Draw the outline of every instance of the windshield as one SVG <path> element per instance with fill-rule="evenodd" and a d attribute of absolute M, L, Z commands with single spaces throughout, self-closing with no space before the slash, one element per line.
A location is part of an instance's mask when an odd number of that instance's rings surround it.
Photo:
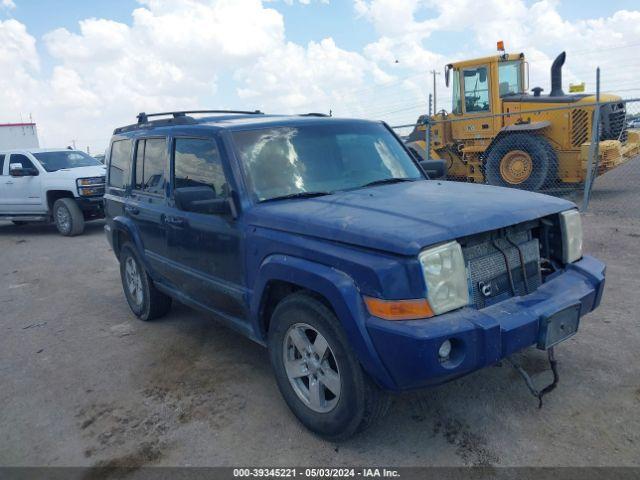
<path fill-rule="evenodd" d="M 103 165 L 99 161 L 81 151 L 66 150 L 64 151 L 41 152 L 33 154 L 47 172 L 53 172 L 62 169 L 67 169 L 81 167 Z"/>
<path fill-rule="evenodd" d="M 518 61 L 510 61 L 508 62 L 499 63 L 499 88 L 500 96 L 503 96 L 513 94 L 517 94 L 522 92 L 522 80 L 521 76 L 522 68 L 522 62 Z"/>
<path fill-rule="evenodd" d="M 233 137 L 256 197 L 259 201 L 308 193 L 327 193 L 364 187 L 374 182 L 381 183 L 395 179 L 417 179 L 423 177 L 415 163 L 399 142 L 383 125 L 362 123 L 267 128 L 256 130 L 234 132 Z"/>

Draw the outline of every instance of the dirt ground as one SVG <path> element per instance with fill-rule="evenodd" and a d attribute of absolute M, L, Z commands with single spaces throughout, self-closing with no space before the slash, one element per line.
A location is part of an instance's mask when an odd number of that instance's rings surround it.
<path fill-rule="evenodd" d="M 595 213 L 584 216 L 586 251 L 608 262 L 607 285 L 602 307 L 584 319 L 578 334 L 557 348 L 561 380 L 558 389 L 548 396 L 541 411 L 520 378 L 507 363 L 488 368 L 441 387 L 397 397 L 389 415 L 370 430 L 341 444 L 328 443 L 307 432 L 293 417 L 280 396 L 270 370 L 266 351 L 199 313 L 177 304 L 169 317 L 148 324 L 134 319 L 123 297 L 117 263 L 106 242 L 101 221 L 90 224 L 84 237 L 62 238 L 49 226 L 0 224 L 0 466 L 132 465 L 225 466 L 313 465 L 318 466 L 377 465 L 415 466 L 432 465 L 553 465 L 640 465 L 640 316 L 638 312 L 640 222 Z M 544 353 L 531 348 L 517 357 L 540 384 L 549 380 Z"/>

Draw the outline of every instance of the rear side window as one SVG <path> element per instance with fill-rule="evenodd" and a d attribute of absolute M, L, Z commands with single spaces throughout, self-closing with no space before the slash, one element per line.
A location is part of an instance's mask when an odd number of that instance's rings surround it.
<path fill-rule="evenodd" d="M 178 138 L 175 141 L 174 168 L 174 182 L 175 188 L 196 187 L 210 187 L 214 198 L 228 198 L 229 188 L 223 170 L 219 153 L 216 143 L 213 139 L 200 139 Z"/>
<path fill-rule="evenodd" d="M 5 156 L 4 154 L 0 154 L 0 176 L 3 175 L 4 169 L 4 164 Z"/>
<path fill-rule="evenodd" d="M 166 140 L 163 138 L 141 139 L 137 143 L 135 162 L 135 189 L 155 194 L 163 194 L 165 185 L 164 166 L 166 162 Z"/>
<path fill-rule="evenodd" d="M 129 181 L 131 158 L 131 148 L 132 144 L 131 140 L 121 140 L 113 142 L 111 152 L 109 163 L 109 186 L 122 189 L 127 188 Z"/>

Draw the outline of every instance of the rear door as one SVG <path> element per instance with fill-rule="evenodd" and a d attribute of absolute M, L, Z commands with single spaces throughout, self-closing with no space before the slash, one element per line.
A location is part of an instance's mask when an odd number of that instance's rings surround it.
<path fill-rule="evenodd" d="M 165 222 L 167 230 L 167 253 L 172 265 L 171 276 L 172 283 L 179 286 L 194 300 L 212 310 L 237 319 L 246 318 L 247 313 L 244 298 L 240 229 L 237 222 L 230 213 L 215 213 L 207 209 L 207 203 L 213 200 L 228 200 L 232 189 L 229 172 L 225 172 L 218 143 L 214 138 L 176 137 L 172 143 L 171 180 L 173 189 L 186 189 L 195 193 L 189 200 L 189 207 L 179 208 L 171 197 Z"/>
<path fill-rule="evenodd" d="M 166 249 L 164 225 L 163 221 L 165 210 L 167 178 L 166 172 L 167 166 L 167 137 L 149 137 L 136 140 L 130 195 L 125 203 L 125 215 L 133 221 L 136 226 L 142 241 L 145 255 L 153 269 L 161 273 L 165 265 L 164 259 Z"/>
<path fill-rule="evenodd" d="M 18 177 L 13 177 L 9 175 L 9 166 L 12 164 L 19 164 L 24 168 L 30 168 L 42 173 L 40 168 L 30 159 L 25 154 L 15 153 L 11 153 L 5 160 L 5 167 L 6 175 L 1 176 L 2 187 L 4 194 L 0 201 L 2 201 L 2 211 L 11 214 L 41 214 L 45 212 L 41 191 L 42 179 L 41 175 Z"/>

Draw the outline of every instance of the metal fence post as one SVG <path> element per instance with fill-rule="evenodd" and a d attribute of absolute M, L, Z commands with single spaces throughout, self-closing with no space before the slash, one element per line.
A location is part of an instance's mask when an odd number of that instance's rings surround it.
<path fill-rule="evenodd" d="M 582 211 L 583 213 L 587 210 L 594 181 L 597 174 L 599 150 L 600 130 L 600 68 L 598 67 L 596 71 L 596 103 L 594 108 L 594 112 L 592 126 L 592 133 L 588 159 L 587 174 L 584 187 Z"/>
<path fill-rule="evenodd" d="M 425 126 L 425 158 L 426 160 L 430 160 L 430 156 L 431 134 L 431 119 L 428 115 L 424 120 Z"/>

